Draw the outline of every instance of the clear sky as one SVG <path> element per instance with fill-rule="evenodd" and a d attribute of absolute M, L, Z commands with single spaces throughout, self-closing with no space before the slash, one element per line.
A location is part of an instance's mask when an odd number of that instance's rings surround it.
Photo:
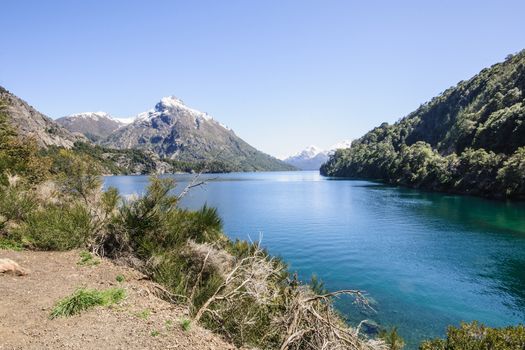
<path fill-rule="evenodd" d="M 525 47 L 525 1 L 441 0 L 437 1 L 265 0 L 156 1 L 2 0 L 0 7 L 2 34 L 0 49 L 0 84 L 52 118 L 83 111 L 106 111 L 118 117 L 132 116 L 151 108 L 162 96 L 176 95 L 188 105 L 209 113 L 257 148 L 276 156 L 293 153 L 311 144 L 324 148 L 344 139 L 354 139 L 383 121 L 394 122 L 440 92 L 486 67 Z"/>

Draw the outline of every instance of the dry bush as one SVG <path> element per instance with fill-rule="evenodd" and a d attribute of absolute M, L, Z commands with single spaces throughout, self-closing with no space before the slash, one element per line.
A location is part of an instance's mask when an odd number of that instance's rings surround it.
<path fill-rule="evenodd" d="M 317 295 L 309 286 L 301 285 L 295 280 L 283 280 L 284 265 L 277 263 L 257 245 L 252 254 L 237 261 L 225 276 L 223 281 L 195 313 L 194 319 L 197 323 L 202 320 L 212 328 L 222 333 L 237 345 L 247 344 L 267 348 L 277 348 L 283 350 L 330 350 L 349 349 L 372 350 L 387 349 L 383 342 L 366 339 L 358 334 L 358 330 L 349 327 L 333 309 L 332 298 L 342 294 L 352 294 L 364 307 L 368 307 L 367 300 L 359 290 L 347 290 Z"/>
<path fill-rule="evenodd" d="M 341 350 L 346 349 L 388 349 L 383 342 L 367 339 L 359 336 L 359 329 L 354 329 L 348 326 L 334 310 L 332 304 L 332 298 L 342 294 L 353 295 L 358 303 L 361 303 L 364 307 L 368 307 L 368 302 L 359 290 L 345 290 L 319 295 L 315 294 L 308 286 L 298 286 L 288 289 L 284 301 L 285 310 L 279 323 L 285 330 L 285 336 L 281 345 L 280 350 L 319 349 Z"/>

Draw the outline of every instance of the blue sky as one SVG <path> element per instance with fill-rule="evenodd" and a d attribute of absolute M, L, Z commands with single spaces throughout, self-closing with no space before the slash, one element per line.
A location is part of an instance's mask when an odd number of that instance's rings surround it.
<path fill-rule="evenodd" d="M 344 139 L 354 139 L 383 121 L 394 122 L 440 92 L 486 67 L 525 47 L 525 1 L 404 1 L 267 0 L 221 1 L 83 1 L 77 0 L 45 1 L 3 0 L 1 6 L 0 19 L 3 29 L 0 51 L 0 84 L 52 118 L 77 112 L 102 110 L 119 117 L 131 116 L 150 108 L 163 96 L 176 95 L 190 106 L 207 112 L 259 149 L 277 156 L 293 153 L 311 144 L 325 148 Z"/>

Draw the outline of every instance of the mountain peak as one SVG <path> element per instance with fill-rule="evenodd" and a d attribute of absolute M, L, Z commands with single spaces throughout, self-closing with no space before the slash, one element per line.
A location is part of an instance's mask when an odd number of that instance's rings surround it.
<path fill-rule="evenodd" d="M 334 145 L 327 150 L 320 149 L 320 148 L 314 145 L 309 146 L 303 150 L 291 156 L 284 159 L 285 162 L 303 170 L 316 170 L 320 168 L 320 166 L 328 160 L 330 154 L 331 154 L 338 149 L 346 148 L 350 147 L 351 143 L 350 141 L 344 140 Z"/>
<path fill-rule="evenodd" d="M 318 154 L 323 152 L 323 150 L 318 147 L 314 145 L 311 145 L 309 146 L 300 152 L 298 152 L 295 156 L 309 157 L 309 158 L 313 157 Z"/>
<path fill-rule="evenodd" d="M 112 132 L 125 125 L 125 123 L 111 116 L 109 113 L 100 111 L 98 112 L 87 112 L 72 114 L 68 116 L 56 119 L 56 122 L 71 132 L 76 133 L 81 133 L 89 139 L 95 142 L 108 136 Z"/>
<path fill-rule="evenodd" d="M 155 107 L 155 110 L 160 111 L 170 108 L 182 107 L 186 107 L 186 106 L 182 100 L 177 97 L 172 95 L 173 96 L 168 96 L 161 98 L 160 103 L 159 101 Z"/>
<path fill-rule="evenodd" d="M 174 96 L 162 97 L 154 108 L 138 114 L 133 123 L 120 128 L 107 137 L 101 144 L 114 148 L 124 149 L 135 148 L 143 149 L 154 152 L 161 157 L 188 162 L 216 162 L 227 165 L 227 169 L 242 170 L 284 170 L 294 168 L 270 156 L 259 151 L 242 140 L 230 129 L 215 120 L 208 114 L 187 106 L 182 100 Z"/>
<path fill-rule="evenodd" d="M 102 118 L 104 118 L 114 120 L 114 119 L 109 113 L 101 111 L 97 111 L 99 112 L 85 112 L 72 114 L 66 117 L 69 118 L 78 118 L 89 119 L 98 120 Z"/>

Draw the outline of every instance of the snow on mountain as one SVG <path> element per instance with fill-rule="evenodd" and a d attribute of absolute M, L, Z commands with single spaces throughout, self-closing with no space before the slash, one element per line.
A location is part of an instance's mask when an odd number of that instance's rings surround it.
<path fill-rule="evenodd" d="M 350 141 L 345 140 L 334 145 L 327 150 L 323 150 L 316 146 L 312 145 L 301 151 L 291 156 L 284 159 L 284 163 L 285 162 L 298 168 L 302 170 L 318 170 L 322 164 L 328 160 L 330 155 L 338 149 L 348 148 L 352 145 Z"/>
<path fill-rule="evenodd" d="M 223 124 L 216 121 L 208 114 L 195 109 L 189 107 L 185 105 L 183 101 L 175 96 L 166 96 L 161 99 L 159 103 L 156 104 L 154 108 L 147 111 L 139 114 L 134 118 L 133 122 L 145 122 L 150 121 L 155 118 L 163 114 L 172 113 L 182 113 L 193 116 L 195 125 L 198 125 L 199 121 L 209 121 L 219 125 L 223 128 L 227 130 L 232 131 L 233 130 Z"/>
<path fill-rule="evenodd" d="M 82 134 L 92 141 L 97 141 L 105 138 L 116 130 L 125 125 L 123 122 L 113 117 L 109 114 L 105 112 L 86 112 L 82 113 L 76 113 L 58 119 L 55 121 L 71 132 Z"/>
<path fill-rule="evenodd" d="M 351 141 L 349 140 L 344 140 L 342 141 L 337 143 L 329 148 L 329 151 L 334 151 L 338 149 L 343 149 L 350 148 L 351 146 Z"/>
<path fill-rule="evenodd" d="M 118 129 L 100 143 L 111 148 L 124 149 L 136 148 L 154 152 L 160 157 L 189 162 L 214 162 L 221 165 L 225 169 L 248 171 L 277 170 L 290 170 L 294 167 L 259 151 L 238 137 L 233 131 L 214 119 L 208 114 L 186 106 L 182 100 L 174 96 L 163 97 L 151 110 L 138 114 L 133 122 Z"/>
<path fill-rule="evenodd" d="M 147 111 L 141 113 L 135 118 L 135 122 L 147 121 L 157 117 L 163 113 L 170 112 L 182 112 L 186 113 L 190 115 L 196 119 L 201 118 L 205 120 L 213 120 L 208 114 L 189 107 L 185 105 L 183 101 L 175 96 L 168 96 L 162 98 L 155 106 L 154 108 Z"/>
<path fill-rule="evenodd" d="M 314 157 L 319 154 L 324 152 L 323 150 L 316 146 L 315 145 L 311 145 L 302 151 L 294 155 L 295 157 L 310 158 Z"/>
<path fill-rule="evenodd" d="M 91 119 L 97 121 L 104 118 L 113 119 L 109 114 L 105 112 L 100 111 L 98 112 L 87 112 L 72 114 L 66 117 L 66 118 L 75 119 L 73 118 Z"/>
<path fill-rule="evenodd" d="M 125 125 L 132 123 L 134 121 L 134 117 L 111 117 L 115 120 Z"/>

